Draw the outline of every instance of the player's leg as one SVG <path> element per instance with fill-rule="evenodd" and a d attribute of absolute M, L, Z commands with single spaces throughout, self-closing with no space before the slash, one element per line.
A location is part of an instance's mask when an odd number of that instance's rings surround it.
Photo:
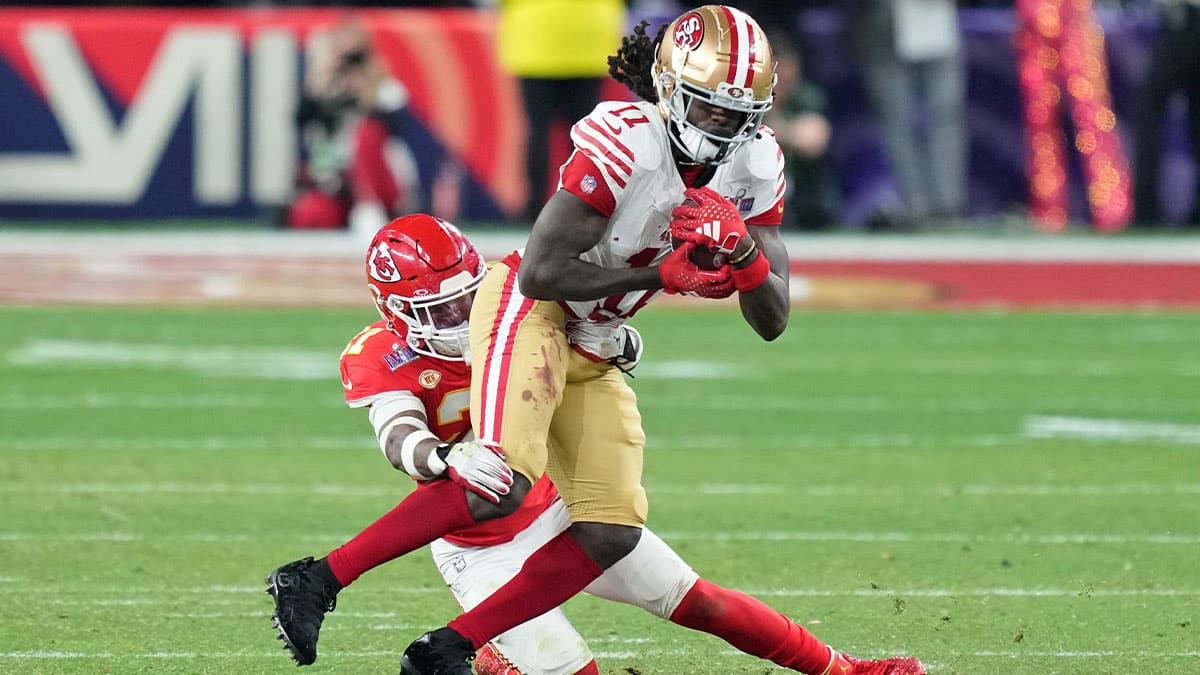
<path fill-rule="evenodd" d="M 461 606 L 466 610 L 473 608 L 516 574 L 526 558 L 570 524 L 562 501 L 557 501 L 511 541 L 491 547 L 463 547 L 441 540 L 435 541 L 431 547 L 437 567 Z M 570 675 L 595 671 L 594 659 L 585 642 L 560 609 L 557 608 L 500 635 L 480 649 L 476 654 L 475 668 L 478 675 Z"/>
<path fill-rule="evenodd" d="M 913 675 L 924 672 L 915 659 L 894 659 L 876 662 L 855 662 L 853 658 L 840 654 L 778 611 L 749 595 L 714 584 L 698 576 L 682 558 L 649 529 L 644 529 L 638 547 L 586 588 L 586 592 L 599 597 L 636 606 L 679 625 L 719 637 L 745 653 L 769 660 L 785 668 L 812 675 L 836 674 L 889 673 Z"/>
<path fill-rule="evenodd" d="M 433 481 L 416 491 L 360 535 L 329 555 L 330 568 L 341 583 L 346 585 L 371 568 L 405 554 L 451 532 L 487 520 L 511 514 L 518 509 L 531 486 L 545 471 L 547 434 L 567 365 L 555 363 L 553 355 L 565 351 L 565 337 L 556 341 L 555 331 L 562 325 L 562 310 L 556 304 L 530 300 L 521 296 L 516 286 L 516 271 L 497 263 L 487 274 L 475 294 L 471 312 L 472 370 L 471 410 L 476 437 L 499 444 L 515 474 L 510 492 L 495 505 L 449 481 Z"/>
<path fill-rule="evenodd" d="M 516 270 L 501 262 L 493 265 L 476 293 L 470 316 L 470 333 L 472 360 L 471 379 L 471 413 L 473 428 L 477 438 L 500 446 L 510 467 L 533 482 L 544 475 L 548 456 L 547 445 L 551 422 L 561 401 L 571 353 L 563 328 L 564 312 L 557 303 L 527 298 L 520 293 Z"/>
<path fill-rule="evenodd" d="M 571 516 L 572 526 L 530 557 L 521 573 L 476 610 L 451 621 L 450 626 L 478 647 L 493 635 L 564 602 L 636 547 L 648 506 L 640 480 L 645 439 L 636 405 L 636 398 L 620 371 L 608 365 L 595 363 L 569 350 L 570 366 L 559 406 L 550 428 L 553 452 L 547 469 L 559 490 Z"/>
<path fill-rule="evenodd" d="M 357 535 L 318 560 L 309 557 L 286 564 L 273 571 L 267 578 L 267 591 L 276 603 L 272 619 L 278 635 L 299 665 L 313 664 L 317 657 L 316 645 L 325 614 L 335 608 L 337 594 L 365 572 L 423 546 L 448 533 L 468 527 L 479 521 L 468 504 L 475 501 L 494 507 L 472 493 L 469 498 L 462 487 L 450 480 L 438 480 L 419 488 Z"/>
<path fill-rule="evenodd" d="M 635 395 L 621 371 L 606 364 L 597 363 L 573 352 L 566 392 L 551 429 L 555 450 L 549 470 L 567 506 L 573 523 L 568 532 L 591 558 L 606 569 L 632 551 L 637 544 L 649 505 L 641 482 L 645 437 Z"/>
<path fill-rule="evenodd" d="M 529 557 L 519 574 L 474 609 L 458 617 L 445 628 L 424 635 L 407 649 L 400 670 L 405 675 L 428 675 L 433 672 L 455 675 L 471 673 L 464 659 L 496 635 L 562 604 L 593 581 L 609 566 L 635 548 L 647 510 L 645 494 L 640 484 L 644 439 L 634 395 L 619 370 L 605 364 L 596 364 L 569 350 L 570 367 L 551 430 L 555 450 L 548 470 L 565 499 L 574 524 Z"/>
<path fill-rule="evenodd" d="M 748 595 L 718 586 L 699 577 L 684 560 L 654 533 L 646 529 L 634 551 L 609 569 L 586 589 L 588 593 L 607 599 L 640 607 L 653 614 L 682 626 L 709 633 L 723 639 L 742 651 L 800 672 L 816 675 L 827 672 L 836 653 L 782 614 Z"/>
<path fill-rule="evenodd" d="M 546 431 L 541 432 L 542 443 L 515 444 L 507 453 L 517 472 L 511 491 L 496 506 L 449 480 L 431 481 L 408 495 L 402 502 L 347 542 L 319 560 L 307 558 L 279 567 L 267 577 L 268 591 L 275 600 L 276 609 L 273 618 L 278 635 L 301 666 L 314 662 L 317 656 L 316 645 L 324 615 L 335 607 L 337 593 L 365 572 L 423 546 L 451 532 L 516 511 L 532 483 L 527 476 L 539 476 L 544 472 Z M 561 309 L 550 303 L 533 303 L 510 293 L 515 283 L 515 273 L 498 264 L 483 280 L 474 300 L 472 318 L 485 327 L 503 327 L 501 348 L 525 350 L 519 354 L 541 354 L 540 350 L 530 343 L 545 332 L 544 323 L 561 322 Z M 509 426 L 536 436 L 530 429 L 539 425 L 548 430 L 552 406 L 547 406 L 540 421 L 518 415 L 526 411 L 506 400 L 517 421 Z M 511 358 L 503 359 L 504 373 L 532 372 L 535 367 L 552 368 L 543 358 L 532 364 L 529 359 Z M 487 329 L 475 355 L 487 354 L 490 343 Z M 515 302 L 520 311 L 496 319 Z M 537 304 L 550 313 L 548 318 L 532 308 Z M 478 398 L 473 389 L 473 408 Z M 544 378 L 550 386 L 554 378 Z"/>

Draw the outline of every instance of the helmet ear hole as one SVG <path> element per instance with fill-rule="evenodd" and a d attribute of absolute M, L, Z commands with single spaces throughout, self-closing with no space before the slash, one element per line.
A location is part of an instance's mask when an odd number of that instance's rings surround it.
<path fill-rule="evenodd" d="M 386 307 L 392 314 L 401 315 L 406 314 L 408 309 L 407 304 L 404 299 L 394 295 L 389 295 L 386 300 Z"/>

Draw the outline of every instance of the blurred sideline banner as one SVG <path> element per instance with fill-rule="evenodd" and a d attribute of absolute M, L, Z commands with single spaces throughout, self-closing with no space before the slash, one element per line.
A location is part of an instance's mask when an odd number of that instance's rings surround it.
<path fill-rule="evenodd" d="M 312 36 L 343 18 L 346 9 L 155 10 L 141 9 L 0 9 L 0 219 L 249 217 L 289 200 L 297 161 L 298 138 L 294 117 L 306 52 Z M 459 159 L 467 170 L 460 198 L 463 219 L 492 220 L 515 212 L 524 199 L 523 157 L 525 126 L 516 83 L 498 66 L 494 45 L 495 15 L 484 10 L 355 10 L 371 30 L 384 61 L 409 90 L 415 125 L 407 139 L 416 157 L 427 204 L 429 188 L 447 156 Z M 1011 37 L 1014 22 L 1008 10 L 961 11 L 968 60 L 969 194 L 971 213 L 1022 212 L 1026 201 L 1021 118 Z M 829 91 L 835 132 L 830 154 L 841 181 L 845 220 L 857 224 L 896 196 L 872 115 L 865 103 L 853 55 L 848 51 L 839 12 L 815 11 L 799 16 L 807 74 Z M 1115 108 L 1126 131 L 1154 32 L 1152 21 L 1130 15 L 1104 14 Z M 1177 114 L 1168 131 L 1164 193 L 1178 196 L 1167 203 L 1173 218 L 1189 210 L 1187 182 L 1193 175 Z M 1074 177 L 1074 216 L 1084 215 L 1082 189 Z M 610 83 L 606 95 L 626 95 L 621 86 Z"/>
<path fill-rule="evenodd" d="M 306 48 L 313 34 L 338 22 L 347 10 L 294 10 L 0 9 L 0 216 L 28 218 L 249 216 L 290 199 L 297 161 L 298 137 L 294 118 Z M 387 66 L 408 87 L 418 127 L 409 139 L 426 185 L 447 152 L 461 158 L 469 173 L 463 188 L 463 211 L 469 217 L 495 220 L 521 203 L 523 122 L 514 82 L 501 72 L 494 51 L 494 14 L 467 10 L 354 11 L 368 27 Z"/>

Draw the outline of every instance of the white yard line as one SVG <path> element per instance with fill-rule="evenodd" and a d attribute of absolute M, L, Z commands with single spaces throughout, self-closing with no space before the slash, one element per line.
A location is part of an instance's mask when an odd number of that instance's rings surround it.
<path fill-rule="evenodd" d="M 756 369 L 732 363 L 700 360 L 647 360 L 636 368 L 633 374 L 638 379 L 683 380 L 706 379 L 727 379 L 752 378 L 760 376 Z"/>
<path fill-rule="evenodd" d="M 991 415 L 1000 412 L 1026 413 L 1037 409 L 1078 409 L 1119 411 L 1126 415 L 1132 410 L 1151 411 L 1160 414 L 1193 415 L 1200 407 L 1200 397 L 1150 398 L 1129 399 L 1127 395 L 1082 394 L 1063 396 L 1032 396 L 1017 400 L 998 393 L 990 396 L 945 395 L 938 397 L 899 397 L 836 395 L 825 396 L 793 395 L 775 398 L 759 395 L 741 395 L 724 392 L 720 399 L 720 408 L 727 411 L 750 411 L 760 413 L 830 412 L 860 414 L 879 412 L 895 412 L 943 415 L 947 413 L 983 413 Z M 657 397 L 638 402 L 643 410 L 694 412 L 701 402 L 685 396 L 686 390 L 669 397 Z"/>
<path fill-rule="evenodd" d="M 658 531 L 659 536 L 671 542 L 696 541 L 711 543 L 746 542 L 818 542 L 948 544 L 991 543 L 1026 545 L 1151 545 L 1192 546 L 1200 545 L 1200 534 L 1160 533 L 1135 534 L 1061 533 L 986 535 L 961 532 L 928 533 L 852 531 L 834 532 L 805 531 Z M 41 541 L 86 543 L 187 542 L 222 544 L 283 538 L 293 542 L 312 543 L 336 542 L 352 536 L 353 532 L 313 534 L 298 536 L 288 533 L 195 533 L 164 535 L 144 535 L 122 531 L 102 532 L 60 533 L 0 531 L 0 542 Z"/>
<path fill-rule="evenodd" d="M 1105 650 L 1067 650 L 1047 651 L 1003 650 L 999 651 L 991 650 L 970 652 L 952 652 L 946 655 L 952 657 L 961 656 L 981 658 L 1091 658 L 1102 657 L 1143 658 L 1166 657 L 1174 657 L 1183 658 L 1200 656 L 1200 651 L 1193 650 L 1157 652 L 1145 650 L 1127 651 Z"/>
<path fill-rule="evenodd" d="M 238 345 L 209 346 L 197 345 L 168 345 L 157 343 L 95 342 L 70 340 L 32 339 L 7 354 L 6 361 L 13 366 L 35 366 L 41 368 L 74 368 L 81 364 L 132 366 L 197 373 L 202 375 L 283 380 L 332 380 L 337 374 L 336 351 L 299 350 L 282 346 Z"/>
<path fill-rule="evenodd" d="M 741 590 L 751 595 L 765 597 L 862 598 L 914 597 L 941 598 L 947 597 L 1016 598 L 1038 597 L 1051 598 L 1087 597 L 1092 598 L 1156 597 L 1175 597 L 1190 598 L 1200 596 L 1200 588 L 1105 589 L 1089 586 L 1077 588 L 1030 588 L 1008 587 L 944 588 L 917 588 L 907 589 L 885 588 L 829 589 L 779 587 Z M 264 587 L 219 585 L 183 588 L 139 587 L 106 587 L 69 590 L 60 585 L 30 586 L 5 590 L 12 594 L 46 596 L 137 596 L 120 598 L 98 597 L 84 598 L 78 597 L 40 598 L 36 601 L 57 604 L 152 605 L 179 601 L 179 596 L 212 596 L 208 598 L 190 597 L 188 602 L 206 606 L 237 604 L 243 599 L 255 598 L 264 591 Z M 422 595 L 447 593 L 446 589 L 439 586 L 390 585 L 372 592 L 378 595 Z M 375 620 L 398 618 L 396 612 L 346 612 L 346 617 Z M 182 617 L 194 617 L 194 613 L 174 613 Z"/>
<path fill-rule="evenodd" d="M 136 653 L 40 651 L 0 652 L 0 659 L 21 660 L 105 659 L 178 659 L 182 660 L 203 659 L 284 659 L 279 650 L 231 652 L 169 652 L 165 651 Z M 1200 656 L 1200 650 L 1172 650 L 1160 651 L 1138 650 L 1122 651 L 1110 650 L 981 650 L 948 652 L 938 655 L 944 658 L 999 658 L 1008 659 L 1037 658 L 1058 658 L 1065 659 L 1088 658 L 1190 658 Z M 624 659 L 654 656 L 683 656 L 695 653 L 691 650 L 646 648 L 633 650 L 609 651 L 593 651 L 596 659 Z M 338 659 L 396 657 L 403 653 L 399 650 L 349 650 L 337 652 L 328 658 Z M 753 658 L 740 651 L 726 649 L 714 653 L 724 657 L 736 657 Z M 904 652 L 898 649 L 893 651 L 874 650 L 858 653 L 878 655 Z"/>
<path fill-rule="evenodd" d="M 964 448 L 1005 446 L 1022 443 L 1023 439 L 1015 434 L 964 434 L 960 435 L 892 433 L 810 435 L 796 434 L 756 435 L 737 434 L 723 435 L 716 432 L 692 436 L 676 435 L 647 439 L 647 449 L 716 450 L 726 452 L 733 448 L 742 448 L 750 444 L 756 449 L 777 450 L 847 448 L 908 448 L 943 447 L 947 446 Z"/>
<path fill-rule="evenodd" d="M 261 394 L 250 395 L 225 392 L 215 392 L 207 394 L 182 394 L 162 392 L 150 394 L 117 394 L 101 392 L 66 393 L 59 395 L 27 395 L 13 392 L 0 396 L 0 410 L 32 410 L 37 411 L 54 410 L 101 409 L 145 410 L 176 409 L 212 409 L 216 408 L 251 409 L 295 409 L 295 402 L 281 397 Z M 343 403 L 337 396 L 316 403 L 325 403 L 332 407 Z"/>
<path fill-rule="evenodd" d="M 850 532 L 756 531 L 721 532 L 668 532 L 657 532 L 663 538 L 670 541 L 703 541 L 712 543 L 727 542 L 760 541 L 781 542 L 788 541 L 811 542 L 904 543 L 995 543 L 1053 545 L 1074 545 L 1105 544 L 1120 545 L 1139 544 L 1182 545 L 1191 546 L 1200 544 L 1200 535 L 1166 533 L 1125 535 L 1086 533 L 1068 533 L 989 535 L 965 533 Z"/>
<path fill-rule="evenodd" d="M 111 437 L 89 438 L 82 436 L 47 436 L 25 439 L 0 438 L 0 450 L 23 451 L 54 451 L 76 449 L 86 449 L 90 451 L 141 451 L 154 450 L 173 451 L 196 450 L 202 451 L 295 449 L 312 450 L 357 450 L 377 448 L 377 444 L 368 432 L 361 435 L 338 437 L 310 437 L 288 438 L 284 440 L 254 436 L 211 436 L 188 438 L 175 437 L 167 438 L 117 438 Z"/>
<path fill-rule="evenodd" d="M 898 486 L 892 485 L 800 485 L 792 483 L 712 483 L 678 484 L 649 481 L 646 486 L 649 493 L 659 495 L 748 496 L 859 497 L 869 496 L 978 497 L 1083 497 L 1200 495 L 1200 483 L 1054 484 L 985 484 Z M 66 495 L 89 494 L 138 495 L 238 495 L 320 496 L 373 498 L 398 495 L 398 487 L 327 483 L 310 484 L 249 482 L 245 483 L 156 481 L 152 482 L 16 482 L 0 484 L 0 494 L 49 494 Z"/>
<path fill-rule="evenodd" d="M 1023 435 L 1029 438 L 1041 439 L 1068 438 L 1130 442 L 1165 442 L 1200 446 L 1200 424 L 1187 424 L 1118 419 L 1057 416 L 1031 416 L 1024 420 Z"/>
<path fill-rule="evenodd" d="M 744 592 L 757 597 L 919 597 L 937 598 L 950 597 L 983 597 L 994 598 L 1017 597 L 1200 597 L 1200 589 L 1095 589 L 1090 587 L 1085 589 L 1037 588 L 985 588 L 963 589 L 863 589 L 844 591 L 813 589 L 751 589 Z"/>
<path fill-rule="evenodd" d="M 85 448 L 89 451 L 104 450 L 216 450 L 242 449 L 247 450 L 282 448 L 295 449 L 354 449 L 369 448 L 376 445 L 368 432 L 358 436 L 324 438 L 303 437 L 284 441 L 253 436 L 218 436 L 120 439 L 111 437 L 59 436 L 40 436 L 36 438 L 0 438 L 0 449 L 19 451 L 37 451 Z M 1015 434 L 933 435 L 900 433 L 896 434 L 876 434 L 809 436 L 794 434 L 781 434 L 752 437 L 752 443 L 758 449 L 944 447 L 992 447 L 1019 444 L 1023 439 Z M 748 442 L 745 435 L 698 434 L 693 436 L 673 436 L 648 440 L 647 447 L 651 449 L 671 448 L 696 451 L 713 450 L 726 451 L 734 447 L 742 447 Z"/>

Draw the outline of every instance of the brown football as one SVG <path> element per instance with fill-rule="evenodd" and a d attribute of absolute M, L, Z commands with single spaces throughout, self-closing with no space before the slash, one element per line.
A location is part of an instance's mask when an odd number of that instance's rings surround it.
<path fill-rule="evenodd" d="M 701 269 L 706 270 L 716 270 L 728 263 L 728 256 L 718 252 L 711 251 L 707 247 L 697 246 L 692 252 L 689 257 L 692 263 Z M 684 240 L 672 238 L 672 246 L 677 249 L 684 244 Z"/>

